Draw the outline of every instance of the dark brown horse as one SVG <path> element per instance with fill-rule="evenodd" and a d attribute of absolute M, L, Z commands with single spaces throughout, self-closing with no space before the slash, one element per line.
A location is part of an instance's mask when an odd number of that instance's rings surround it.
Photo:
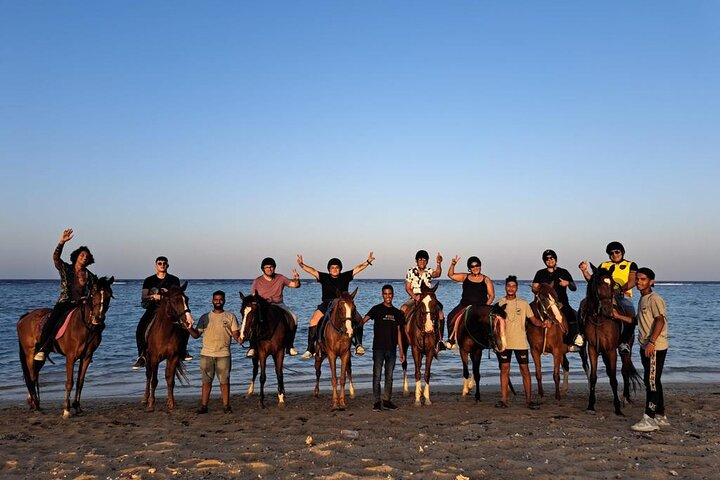
<path fill-rule="evenodd" d="M 547 328 L 538 326 L 527 320 L 526 325 L 526 334 L 535 367 L 535 374 L 537 382 L 538 396 L 542 398 L 544 394 L 542 382 L 542 355 L 553 354 L 553 378 L 555 385 L 555 399 L 559 401 L 568 390 L 569 364 L 567 357 L 569 347 L 563 340 L 568 331 L 568 321 L 563 313 L 563 307 L 558 300 L 557 294 L 552 286 L 545 284 L 540 284 L 535 300 L 531 305 L 535 317 L 542 321 L 549 321 L 551 325 Z M 580 353 L 584 369 L 587 375 L 587 354 L 583 348 Z M 562 389 L 560 385 L 560 375 L 561 367 L 563 374 Z"/>
<path fill-rule="evenodd" d="M 437 301 L 435 293 L 439 284 L 431 288 L 422 283 L 420 297 L 409 311 L 406 319 L 405 334 L 402 338 L 402 347 L 407 359 L 407 349 L 410 345 L 415 366 L 415 405 L 420 407 L 423 396 L 425 405 L 431 405 L 430 394 L 430 376 L 432 360 L 437 357 L 436 345 L 439 338 L 439 333 Z M 408 394 L 407 367 L 407 361 L 402 363 L 403 373 L 403 385 L 404 393 Z M 425 358 L 425 370 L 424 375 L 425 385 L 424 390 L 421 385 L 421 369 L 423 357 Z"/>
<path fill-rule="evenodd" d="M 73 385 L 74 366 L 76 361 L 80 361 L 74 399 L 72 406 L 76 414 L 81 413 L 80 399 L 86 373 L 95 351 L 101 343 L 106 313 L 112 297 L 111 286 L 115 277 L 102 277 L 92 287 L 88 299 L 69 313 L 70 319 L 61 337 L 54 340 L 51 351 L 66 356 L 66 392 L 63 416 L 67 418 L 70 414 L 70 396 Z M 42 325 L 50 315 L 52 309 L 36 309 L 23 315 L 17 323 L 20 362 L 28 392 L 27 400 L 32 410 L 40 410 L 39 382 L 39 373 L 45 361 L 34 361 L 35 353 L 34 349 L 40 335 Z"/>
<path fill-rule="evenodd" d="M 266 366 L 268 355 L 273 358 L 277 378 L 279 406 L 285 407 L 285 398 L 283 368 L 286 340 L 288 333 L 289 319 L 285 318 L 286 312 L 280 308 L 272 305 L 257 294 L 245 296 L 240 291 L 240 296 L 242 300 L 241 313 L 242 321 L 240 332 L 240 343 L 248 339 L 255 348 L 256 354 L 252 357 L 253 367 L 252 380 L 247 393 L 248 397 L 253 396 L 256 377 L 260 368 L 260 406 L 265 409 L 264 398 L 264 387 L 266 379 Z"/>
<path fill-rule="evenodd" d="M 317 398 L 319 394 L 319 385 L 323 358 L 328 358 L 331 371 L 332 397 L 332 410 L 345 410 L 346 406 L 345 395 L 345 385 L 346 375 L 349 380 L 350 397 L 354 397 L 354 389 L 351 376 L 351 356 L 350 351 L 353 332 L 353 322 L 356 315 L 354 300 L 357 293 L 357 287 L 352 294 L 345 292 L 340 293 L 338 298 L 329 306 L 327 315 L 323 320 L 319 330 L 321 334 L 318 341 L 315 357 L 316 383 L 314 393 Z M 340 372 L 340 383 L 338 389 L 338 379 L 336 369 L 336 362 L 339 357 L 341 361 Z"/>
<path fill-rule="evenodd" d="M 155 411 L 155 393 L 158 382 L 158 373 L 159 365 L 164 359 L 166 362 L 165 377 L 167 385 L 167 407 L 170 411 L 175 407 L 174 392 L 175 379 L 187 382 L 183 361 L 185 347 L 189 334 L 186 326 L 190 320 L 190 310 L 188 304 L 188 299 L 184 292 L 187 287 L 187 281 L 181 287 L 173 286 L 163 294 L 156 312 L 148 327 L 145 353 L 146 363 L 146 387 L 143 402 L 148 412 Z"/>
<path fill-rule="evenodd" d="M 586 299 L 581 303 L 580 312 L 581 325 L 583 323 L 590 366 L 589 386 L 590 390 L 587 411 L 594 414 L 596 400 L 595 389 L 597 378 L 598 356 L 602 356 L 613 393 L 613 402 L 616 415 L 622 415 L 621 404 L 617 390 L 618 384 L 616 376 L 617 352 L 620 341 L 621 322 L 612 318 L 614 281 L 612 277 L 612 271 L 597 268 L 591 264 L 593 273 L 588 283 Z M 641 384 L 641 379 L 632 362 L 631 355 L 624 355 L 622 369 L 624 384 L 623 397 L 630 403 L 630 384 L 634 389 Z"/>
<path fill-rule="evenodd" d="M 466 396 L 471 390 L 474 382 L 475 390 L 475 400 L 480 401 L 479 383 L 480 379 L 480 366 L 483 350 L 493 347 L 496 343 L 497 332 L 496 325 L 496 317 L 505 318 L 506 305 L 486 305 L 470 306 L 460 312 L 460 316 L 455 322 L 459 322 L 457 328 L 457 343 L 463 366 L 463 386 L 462 395 Z M 468 366 L 468 357 L 472 360 L 473 379 L 470 378 Z"/>

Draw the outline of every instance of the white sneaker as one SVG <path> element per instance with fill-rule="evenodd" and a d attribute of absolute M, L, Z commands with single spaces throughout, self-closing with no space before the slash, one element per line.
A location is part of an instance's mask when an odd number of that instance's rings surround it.
<path fill-rule="evenodd" d="M 34 356 L 34 360 L 37 361 L 44 361 L 45 359 L 45 353 L 41 351 Z"/>
<path fill-rule="evenodd" d="M 305 360 L 312 358 L 313 354 L 308 350 L 300 357 Z"/>
<path fill-rule="evenodd" d="M 659 427 L 667 427 L 671 426 L 671 424 L 668 419 L 666 415 L 656 415 L 655 419 L 656 423 Z"/>
<path fill-rule="evenodd" d="M 454 344 L 448 341 L 445 341 L 445 346 L 447 350 L 452 350 L 454 348 Z"/>
<path fill-rule="evenodd" d="M 584 340 L 582 336 L 583 335 L 577 334 L 573 342 L 574 345 L 578 347 L 582 347 L 584 344 Z"/>
<path fill-rule="evenodd" d="M 249 357 L 253 357 L 255 356 L 255 352 L 254 348 L 250 348 L 247 353 L 246 356 Z"/>
<path fill-rule="evenodd" d="M 365 350 L 363 346 L 362 345 L 358 345 L 355 350 L 355 354 L 359 356 L 361 356 L 365 354 Z"/>
<path fill-rule="evenodd" d="M 289 354 L 290 356 L 294 356 L 298 355 L 298 351 L 293 347 L 292 346 L 289 350 Z"/>
<path fill-rule="evenodd" d="M 621 343 L 618 348 L 621 355 L 628 354 L 630 353 L 630 346 L 626 343 Z"/>
<path fill-rule="evenodd" d="M 642 432 L 650 432 L 659 430 L 659 427 L 655 419 L 650 417 L 646 414 L 644 414 L 642 419 L 637 423 L 630 427 L 633 431 Z"/>

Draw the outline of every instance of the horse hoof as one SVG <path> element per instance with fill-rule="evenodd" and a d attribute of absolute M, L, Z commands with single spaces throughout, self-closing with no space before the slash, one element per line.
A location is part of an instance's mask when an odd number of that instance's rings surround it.
<path fill-rule="evenodd" d="M 596 411 L 591 409 L 587 409 L 586 412 L 587 414 L 592 415 L 596 415 Z"/>
<path fill-rule="evenodd" d="M 420 407 L 421 406 L 421 402 L 418 400 L 417 399 L 414 403 L 415 408 L 416 407 Z"/>
<path fill-rule="evenodd" d="M 428 406 L 432 405 L 432 403 L 430 399 L 426 399 L 425 401 L 425 405 Z"/>
<path fill-rule="evenodd" d="M 69 410 L 64 410 L 62 417 L 65 419 L 67 419 L 71 417 L 72 415 Z"/>

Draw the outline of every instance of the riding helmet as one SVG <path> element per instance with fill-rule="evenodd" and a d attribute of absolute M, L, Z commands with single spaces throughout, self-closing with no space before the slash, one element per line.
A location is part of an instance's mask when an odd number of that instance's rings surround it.
<path fill-rule="evenodd" d="M 419 250 L 416 254 L 415 259 L 416 261 L 420 259 L 424 259 L 427 261 L 429 261 L 429 255 L 427 251 L 423 250 Z"/>
<path fill-rule="evenodd" d="M 606 252 L 609 256 L 611 251 L 616 250 L 620 250 L 624 256 L 625 250 L 623 245 L 620 242 L 614 241 L 608 244 L 606 248 Z"/>
<path fill-rule="evenodd" d="M 553 259 L 557 260 L 557 255 L 555 251 L 551 249 L 548 249 L 543 252 L 542 257 L 543 261 L 547 261 L 545 260 L 549 257 L 555 258 Z"/>
<path fill-rule="evenodd" d="M 468 270 L 471 268 L 471 264 L 476 262 L 477 264 L 481 266 L 481 262 L 479 258 L 476 256 L 470 256 L 466 262 Z"/>
<path fill-rule="evenodd" d="M 261 263 L 261 270 L 266 266 L 271 266 L 274 268 L 276 268 L 276 263 L 274 259 L 270 257 L 267 257 L 263 259 Z"/>
<path fill-rule="evenodd" d="M 328 271 L 332 265 L 340 266 L 339 267 L 341 271 L 343 267 L 343 266 L 341 261 L 337 258 L 332 258 L 328 261 L 327 266 Z"/>

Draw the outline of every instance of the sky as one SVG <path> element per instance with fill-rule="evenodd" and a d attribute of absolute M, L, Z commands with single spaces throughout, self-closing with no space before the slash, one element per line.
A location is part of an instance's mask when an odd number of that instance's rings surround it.
<path fill-rule="evenodd" d="M 172 272 L 183 278 L 251 278 L 259 275 L 261 258 L 273 256 L 287 276 L 301 253 L 306 263 L 323 271 L 329 257 L 340 257 L 347 268 L 359 264 L 373 251 L 377 261 L 357 278 L 403 278 L 418 249 L 443 254 L 445 271 L 452 256 L 480 256 L 485 274 L 499 280 L 512 273 L 528 280 L 542 267 L 541 251 L 554 248 L 560 264 L 580 279 L 579 261 L 602 262 L 608 241 L 622 241 L 627 258 L 654 269 L 659 280 L 718 280 L 720 141 L 720 2 L 436 1 L 221 1 L 23 2 L 0 0 L 0 227 L 0 279 L 58 278 L 50 257 L 63 228 L 73 227 L 76 237 L 66 246 L 65 259 L 80 245 L 89 245 L 96 259 L 95 274 L 139 279 L 154 273 L 154 257 L 168 255 Z"/>

